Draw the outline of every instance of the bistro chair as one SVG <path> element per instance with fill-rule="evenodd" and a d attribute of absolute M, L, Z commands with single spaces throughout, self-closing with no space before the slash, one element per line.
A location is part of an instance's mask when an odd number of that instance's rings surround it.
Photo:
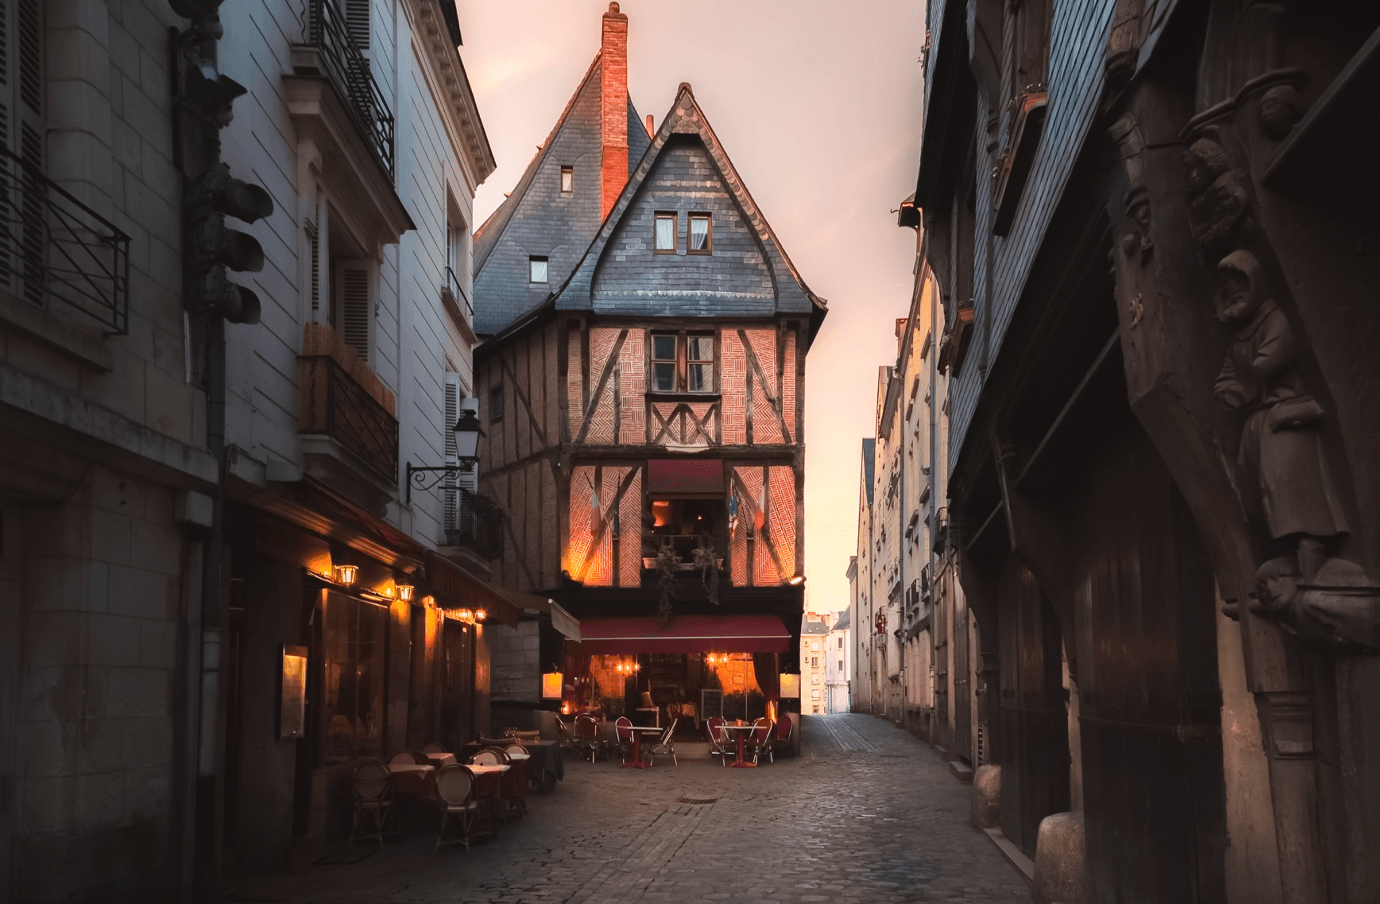
<path fill-rule="evenodd" d="M 727 757 L 735 755 L 735 750 L 731 743 L 728 731 L 724 728 L 725 722 L 721 717 L 712 717 L 706 721 L 710 743 L 710 756 L 719 756 L 723 765 L 727 766 Z"/>
<path fill-rule="evenodd" d="M 526 815 L 526 792 L 531 761 L 529 752 L 520 744 L 510 744 L 505 749 L 505 754 L 509 755 L 510 771 L 503 776 L 504 798 L 511 803 L 513 811 L 519 818 Z M 512 759 L 513 755 L 520 755 L 523 759 Z"/>
<path fill-rule="evenodd" d="M 423 751 L 412 749 L 405 752 L 412 757 L 414 763 L 418 765 L 431 765 L 431 761 Z"/>
<path fill-rule="evenodd" d="M 634 734 L 631 730 L 634 725 L 627 716 L 619 716 L 615 723 L 616 735 L 616 742 L 621 761 L 625 763 L 632 754 L 632 744 L 635 743 Z"/>
<path fill-rule="evenodd" d="M 771 720 L 765 717 L 759 717 L 754 723 L 754 729 L 749 739 L 752 746 L 753 764 L 757 763 L 761 754 L 766 753 L 769 758 L 769 762 L 775 763 L 772 757 L 774 726 Z"/>
<path fill-rule="evenodd" d="M 594 763 L 600 746 L 598 735 L 598 725 L 591 716 L 583 715 L 576 719 L 575 725 L 576 741 L 576 748 L 582 757 L 587 753 L 591 763 Z"/>
<path fill-rule="evenodd" d="M 383 826 L 393 802 L 391 791 L 391 775 L 387 763 L 377 758 L 366 758 L 356 762 L 352 768 L 350 782 L 354 797 L 354 805 L 352 831 L 347 844 L 352 844 L 356 837 L 371 837 L 378 841 L 379 847 L 383 846 Z M 372 822 L 374 831 L 361 833 L 361 827 L 366 815 Z"/>
<path fill-rule="evenodd" d="M 649 766 L 653 761 L 653 754 L 659 752 L 673 756 L 673 764 L 678 765 L 673 742 L 673 736 L 679 716 L 672 718 L 670 723 L 656 741 L 649 745 L 647 759 Z"/>
<path fill-rule="evenodd" d="M 439 743 L 435 742 L 431 742 L 423 746 L 422 751 L 424 754 L 431 753 L 449 753 L 448 749 Z"/>
<path fill-rule="evenodd" d="M 411 752 L 404 751 L 393 755 L 388 761 L 389 765 L 416 765 L 416 762 Z"/>
<path fill-rule="evenodd" d="M 509 761 L 506 754 L 501 748 L 491 747 L 486 747 L 473 755 L 468 762 L 474 765 L 507 765 Z"/>
<path fill-rule="evenodd" d="M 541 740 L 541 735 L 540 731 L 510 730 L 510 738 L 520 743 L 537 742 Z"/>
<path fill-rule="evenodd" d="M 776 725 L 774 748 L 783 750 L 783 756 L 790 756 L 792 748 L 791 743 L 794 730 L 794 721 L 789 713 L 781 713 Z"/>
<path fill-rule="evenodd" d="M 437 790 L 442 810 L 442 817 L 440 830 L 434 851 L 446 844 L 464 844 L 468 852 L 471 832 L 481 810 L 474 794 L 475 783 L 473 774 L 465 767 L 455 764 L 448 764 L 439 769 L 437 775 Z M 446 830 L 452 819 L 459 824 L 460 835 L 447 840 Z"/>

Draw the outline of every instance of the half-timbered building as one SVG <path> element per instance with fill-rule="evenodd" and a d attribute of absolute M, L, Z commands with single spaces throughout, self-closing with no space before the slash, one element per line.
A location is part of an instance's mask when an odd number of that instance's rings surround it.
<path fill-rule="evenodd" d="M 564 116 L 509 198 L 477 235 L 476 320 L 491 334 L 476 351 L 476 385 L 485 441 L 479 491 L 509 514 L 503 556 L 494 566 L 494 582 L 547 595 L 579 618 L 583 659 L 562 663 L 555 643 L 540 647 L 540 667 L 565 671 L 571 704 L 653 720 L 681 714 L 689 724 L 716 710 L 747 716 L 775 711 L 779 671 L 792 670 L 803 609 L 804 380 L 806 352 L 825 315 L 825 304 L 806 287 L 744 185 L 686 83 L 658 129 L 643 129 L 626 98 L 626 19 L 613 3 L 604 18 L 603 47 Z M 583 247 L 573 248 L 585 206 L 601 214 Z"/>

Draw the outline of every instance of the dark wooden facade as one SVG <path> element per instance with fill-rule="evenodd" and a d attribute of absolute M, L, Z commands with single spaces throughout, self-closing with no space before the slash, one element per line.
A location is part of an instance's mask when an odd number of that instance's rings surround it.
<path fill-rule="evenodd" d="M 928 256 L 943 290 L 947 329 L 941 347 L 953 380 L 951 509 L 960 538 L 962 582 L 982 635 L 982 659 L 998 664 L 994 757 L 1001 770 L 1002 830 L 1033 857 L 1042 818 L 1071 809 L 1085 831 L 1072 867 L 1084 877 L 1078 900 L 1360 902 L 1380 899 L 1380 797 L 1365 765 L 1380 755 L 1374 699 L 1380 688 L 1380 539 L 1370 514 L 1380 502 L 1373 465 L 1380 457 L 1379 364 L 1369 350 L 1380 336 L 1374 305 L 1377 229 L 1368 209 L 1380 182 L 1366 159 L 1377 118 L 1368 112 L 1380 56 L 1380 11 L 1366 4 L 1170 0 L 950 0 L 931 3 L 925 141 L 916 200 L 925 212 Z"/>

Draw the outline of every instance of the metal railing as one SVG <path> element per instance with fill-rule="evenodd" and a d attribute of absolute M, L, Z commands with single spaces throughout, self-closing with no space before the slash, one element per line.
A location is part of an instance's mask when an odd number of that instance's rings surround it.
<path fill-rule="evenodd" d="M 299 358 L 302 399 L 298 433 L 328 435 L 358 457 L 386 481 L 397 481 L 399 451 L 399 428 L 397 419 L 359 384 L 330 356 L 304 356 Z"/>
<path fill-rule="evenodd" d="M 446 504 L 447 522 L 445 532 L 446 545 L 468 547 L 487 559 L 494 559 L 503 554 L 503 513 L 496 503 L 486 497 L 462 488 L 447 488 L 444 492 L 447 497 Z"/>
<path fill-rule="evenodd" d="M 451 267 L 447 266 L 445 272 L 445 282 L 442 288 L 443 292 L 450 293 L 452 300 L 463 314 L 467 323 L 472 323 L 473 317 L 473 311 L 471 302 L 465 293 L 455 273 Z"/>
<path fill-rule="evenodd" d="M 100 322 L 112 335 L 128 333 L 130 237 L 77 198 L 45 176 L 39 168 L 0 147 L 0 286 L 36 305 L 45 307 L 52 302 L 61 302 Z"/>
<path fill-rule="evenodd" d="M 394 175 L 394 118 L 381 90 L 372 74 L 369 60 L 361 51 L 351 34 L 343 11 L 335 0 L 310 0 L 306 39 L 320 54 L 322 68 L 341 93 L 362 136 L 391 179 Z"/>

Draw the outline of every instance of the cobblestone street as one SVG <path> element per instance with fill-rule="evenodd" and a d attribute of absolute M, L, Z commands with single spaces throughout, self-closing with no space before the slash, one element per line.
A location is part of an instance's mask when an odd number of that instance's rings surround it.
<path fill-rule="evenodd" d="M 987 839 L 968 825 L 969 793 L 924 744 L 879 718 L 855 714 L 805 717 L 803 755 L 754 770 L 731 770 L 683 758 L 677 767 L 664 757 L 644 773 L 619 769 L 613 763 L 567 760 L 566 778 L 550 796 L 532 795 L 527 819 L 506 826 L 496 840 L 433 852 L 434 833 L 418 829 L 366 860 L 348 865 L 316 866 L 307 875 L 268 877 L 238 888 L 227 899 L 239 902 L 326 902 L 344 904 L 383 902 L 542 902 L 581 904 L 747 900 L 758 902 L 1030 902 L 1027 885 Z"/>

